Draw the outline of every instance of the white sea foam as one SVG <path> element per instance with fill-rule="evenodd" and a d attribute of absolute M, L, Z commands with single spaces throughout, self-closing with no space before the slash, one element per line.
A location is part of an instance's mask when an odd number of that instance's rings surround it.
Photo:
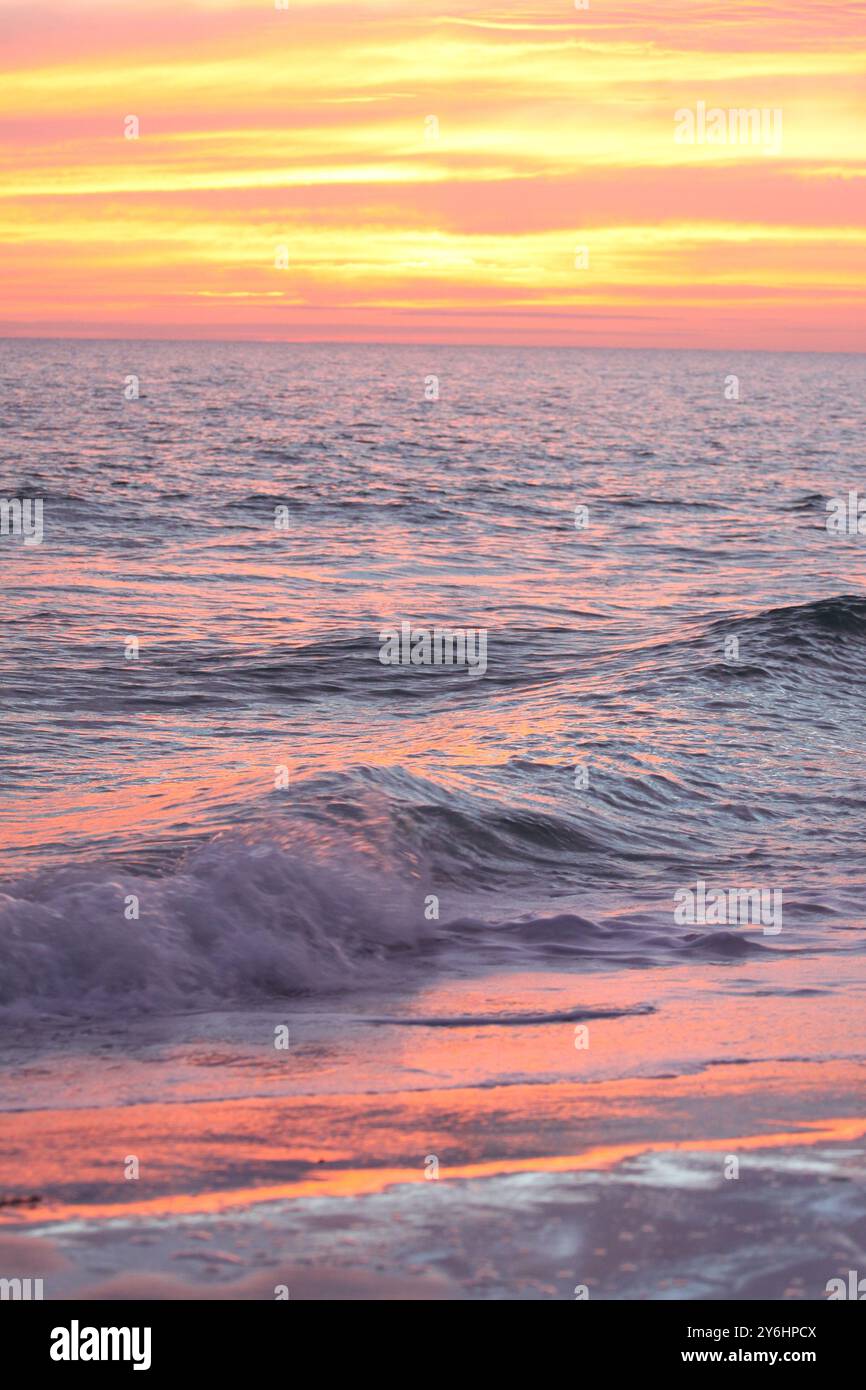
<path fill-rule="evenodd" d="M 224 835 L 195 851 L 173 873 L 155 879 L 77 866 L 42 870 L 15 883 L 0 899 L 0 1008 L 7 1012 L 42 1006 L 51 1010 L 101 1012 L 126 1008 L 164 1010 L 270 997 L 300 991 L 332 990 L 377 979 L 387 972 L 389 955 L 397 948 L 417 943 L 432 927 L 410 903 L 404 886 L 386 883 L 371 869 L 351 862 L 331 863 L 277 844 Z M 124 905 L 133 894 L 140 900 L 140 918 L 128 921 Z"/>

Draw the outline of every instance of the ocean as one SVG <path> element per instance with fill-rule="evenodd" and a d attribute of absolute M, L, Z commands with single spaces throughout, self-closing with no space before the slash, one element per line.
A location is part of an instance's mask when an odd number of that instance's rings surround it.
<path fill-rule="evenodd" d="M 41 501 L 39 539 L 3 513 L 0 778 L 0 1103 L 4 1109 L 0 1204 L 13 1240 L 41 1238 L 60 1293 L 102 1298 L 145 1286 L 161 1297 L 263 1297 L 286 1254 L 299 1296 L 396 1296 L 409 1267 L 420 1297 L 566 1297 L 585 1283 L 603 1297 L 808 1297 L 851 1256 L 851 1171 L 862 1179 L 866 538 L 857 525 L 866 413 L 866 360 L 853 355 L 200 342 L 7 340 L 0 344 L 1 498 Z M 740 1210 L 722 1161 L 755 1153 L 752 1206 Z M 623 1202 L 637 1208 L 628 1259 L 609 1229 Z M 764 1221 L 769 1247 L 758 1271 L 743 1253 Z M 140 1155 L 142 1176 L 133 1188 L 122 1162 Z M 799 1213 L 778 1236 L 781 1206 Z"/>

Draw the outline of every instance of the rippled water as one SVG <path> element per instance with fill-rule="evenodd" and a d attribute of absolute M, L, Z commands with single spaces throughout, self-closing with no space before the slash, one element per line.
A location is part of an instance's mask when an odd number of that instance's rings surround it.
<path fill-rule="evenodd" d="M 863 713 L 866 696 L 866 536 L 829 536 L 826 505 L 862 480 L 866 366 L 857 356 L 251 344 L 2 342 L 2 496 L 44 498 L 44 543 L 2 536 L 2 863 L 0 1004 L 99 1007 L 111 1001 L 167 1008 L 389 978 L 434 951 L 460 969 L 488 953 L 641 966 L 706 953 L 862 949 Z M 675 925 L 672 896 L 697 880 L 783 890 L 786 930 L 778 937 Z M 399 621 L 487 629 L 487 672 L 382 665 L 379 631 Z M 123 398 L 129 375 L 140 377 L 140 399 Z M 739 376 L 740 400 L 724 399 L 729 375 Z M 425 379 L 436 374 L 440 399 L 425 400 Z M 125 917 L 131 894 L 140 899 L 139 925 Z M 288 528 L 275 527 L 275 508 L 288 506 Z"/>

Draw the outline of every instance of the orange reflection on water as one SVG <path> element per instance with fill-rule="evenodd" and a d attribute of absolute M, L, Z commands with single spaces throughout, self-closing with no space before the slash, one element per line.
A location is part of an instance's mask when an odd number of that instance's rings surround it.
<path fill-rule="evenodd" d="M 410 1168 L 345 1169 L 290 1183 L 199 1194 L 177 1193 L 162 1197 L 122 1203 L 56 1203 L 47 1207 L 15 1209 L 15 1220 L 36 1223 L 61 1221 L 214 1214 L 276 1201 L 329 1197 L 356 1197 L 380 1193 L 393 1185 L 425 1182 L 424 1171 L 417 1166 Z M 840 1118 L 805 1123 L 807 1129 L 769 1134 L 728 1136 L 722 1139 L 689 1140 L 680 1142 L 650 1141 L 601 1147 L 580 1154 L 493 1161 L 450 1167 L 440 1173 L 439 1181 L 469 1180 L 530 1173 L 607 1172 L 623 1161 L 650 1153 L 732 1151 L 791 1148 L 856 1141 L 866 1136 L 866 1118 Z"/>
<path fill-rule="evenodd" d="M 464 1180 L 512 1174 L 607 1171 L 621 1162 L 649 1153 L 731 1151 L 810 1147 L 859 1141 L 866 1135 L 866 1117 L 844 1112 L 844 1098 L 860 1093 L 863 1067 L 855 1060 L 812 1062 L 757 1061 L 732 1067 L 717 1066 L 679 1076 L 631 1076 L 615 1080 L 442 1087 L 424 1090 L 108 1106 L 102 1108 L 20 1112 L 4 1117 L 0 1131 L 0 1190 L 21 1197 L 38 1194 L 41 1202 L 1 1208 L 0 1218 L 11 1224 L 224 1211 L 233 1207 L 319 1196 L 354 1196 L 379 1192 L 394 1184 L 423 1182 L 426 1155 L 438 1155 L 441 1179 Z M 138 1156 L 141 1176 L 132 1187 L 123 1174 L 128 1155 Z"/>

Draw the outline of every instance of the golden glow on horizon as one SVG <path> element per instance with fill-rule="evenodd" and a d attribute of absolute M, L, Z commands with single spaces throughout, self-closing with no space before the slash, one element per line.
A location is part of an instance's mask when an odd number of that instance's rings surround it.
<path fill-rule="evenodd" d="M 808 15 L 776 4 L 689 5 L 688 25 L 670 0 L 641 5 L 615 0 L 572 13 L 551 0 L 506 10 L 463 0 L 439 14 L 435 5 L 302 3 L 279 12 L 263 0 L 102 7 L 80 0 L 49 4 L 37 27 L 0 0 L 0 20 L 10 31 L 0 96 L 0 239 L 4 247 L 2 333 L 443 339 L 441 311 L 460 311 L 459 341 L 607 342 L 854 349 L 866 348 L 866 165 L 862 138 L 866 85 L 866 5 L 810 5 Z M 782 111 L 782 146 L 675 142 L 675 112 L 704 107 Z M 141 137 L 124 139 L 123 122 L 137 115 Z M 591 327 L 586 315 L 610 317 L 607 336 Z M 285 245 L 289 267 L 275 268 L 276 248 Z M 574 265 L 578 245 L 588 247 L 589 265 Z M 625 336 L 617 317 L 626 310 L 635 321 Z M 425 138 L 430 115 L 439 121 L 437 138 Z"/>

